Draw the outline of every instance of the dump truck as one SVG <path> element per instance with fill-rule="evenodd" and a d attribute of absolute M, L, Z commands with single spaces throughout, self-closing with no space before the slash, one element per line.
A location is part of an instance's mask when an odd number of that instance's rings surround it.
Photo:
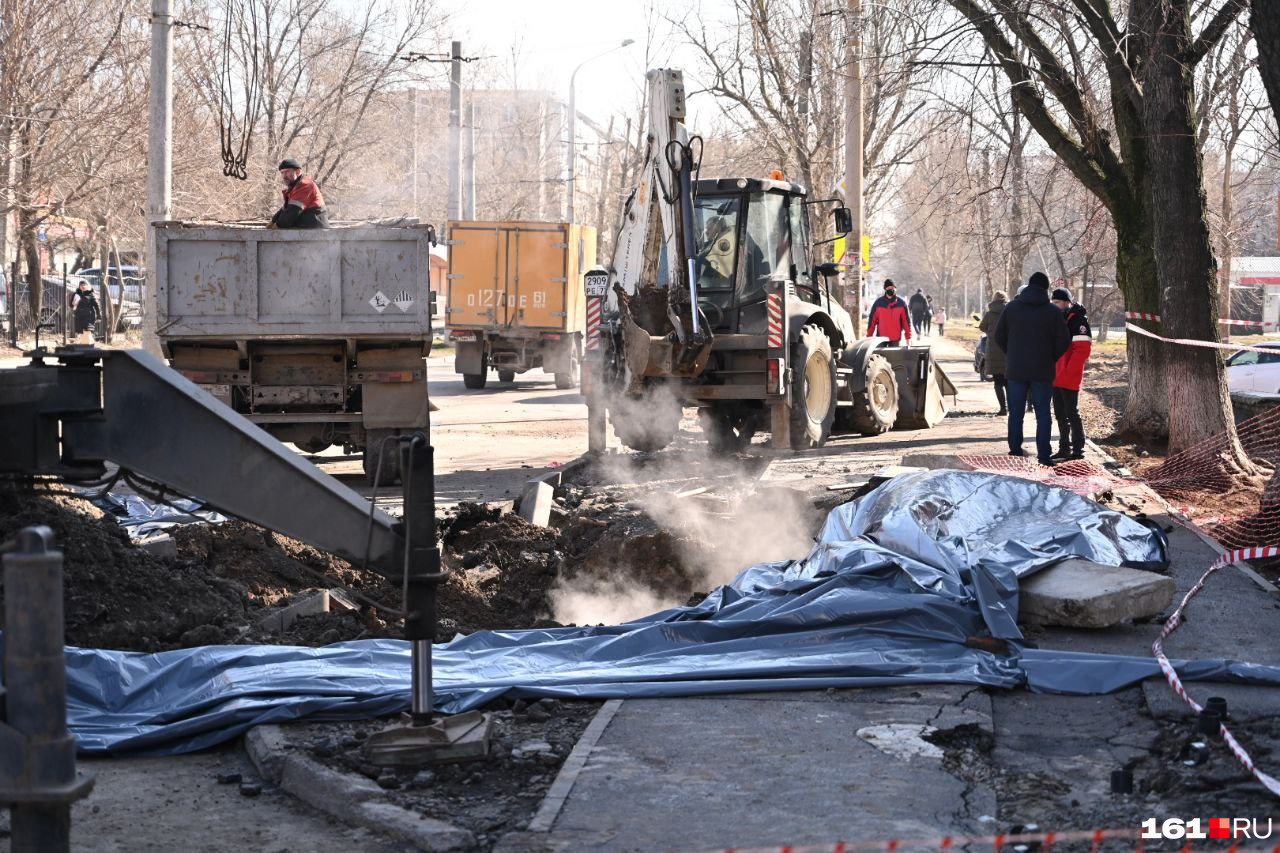
<path fill-rule="evenodd" d="M 446 328 L 456 347 L 455 372 L 462 374 L 466 389 L 485 389 L 490 371 L 496 371 L 500 382 L 511 383 L 516 375 L 538 367 L 554 375 L 557 389 L 570 389 L 578 386 L 585 320 L 581 273 L 595 265 L 597 235 L 594 227 L 566 223 L 453 221 L 447 224 L 449 256 Z"/>
<path fill-rule="evenodd" d="M 165 222 L 156 224 L 157 268 L 155 279 L 158 330 L 161 346 L 172 367 L 272 435 L 313 454 L 335 445 L 364 455 L 365 477 L 375 485 L 392 484 L 399 478 L 399 456 L 391 436 L 428 427 L 430 410 L 425 361 L 432 343 L 429 251 L 436 238 L 432 226 L 413 224 L 364 224 L 313 230 L 276 230 L 258 226 Z"/>
<path fill-rule="evenodd" d="M 612 263 L 584 275 L 588 322 L 583 384 L 588 406 L 589 448 L 596 453 L 605 449 L 607 420 L 624 445 L 643 452 L 663 448 L 675 437 L 685 406 L 696 406 L 709 443 L 728 451 L 746 445 L 757 431 L 769 430 L 773 445 L 798 449 L 822 446 L 837 427 L 872 436 L 893 429 L 935 426 L 946 414 L 946 396 L 957 393 L 926 347 L 899 347 L 882 338 L 857 339 L 851 317 L 831 291 L 830 280 L 839 273 L 836 264 L 817 263 L 809 218 L 813 206 L 833 204 L 834 231 L 844 235 L 852 229 L 849 211 L 833 199 L 809 199 L 806 189 L 780 176 L 700 178 L 701 144 L 686 131 L 683 80 L 678 70 L 660 69 L 648 72 L 649 130 L 645 166 L 639 183 L 625 204 Z"/>

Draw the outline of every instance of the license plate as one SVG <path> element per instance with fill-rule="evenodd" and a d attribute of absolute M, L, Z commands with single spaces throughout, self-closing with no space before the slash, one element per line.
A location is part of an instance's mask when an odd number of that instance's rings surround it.
<path fill-rule="evenodd" d="M 452 333 L 452 337 L 455 341 L 464 342 L 473 342 L 477 340 L 477 335 L 475 332 L 467 331 L 456 331 Z"/>
<path fill-rule="evenodd" d="M 585 276 L 585 288 L 587 297 L 603 297 L 607 294 L 608 278 L 608 274 L 589 274 Z"/>

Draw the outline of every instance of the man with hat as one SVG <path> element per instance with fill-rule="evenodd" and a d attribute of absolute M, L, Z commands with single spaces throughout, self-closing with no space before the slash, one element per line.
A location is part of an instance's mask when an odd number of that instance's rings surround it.
<path fill-rule="evenodd" d="M 867 329 L 868 336 L 882 336 L 897 345 L 903 337 L 909 343 L 912 333 L 912 328 L 905 302 L 896 296 L 896 288 L 892 279 L 886 279 L 884 283 L 884 295 L 874 301 L 870 314 Z"/>
<path fill-rule="evenodd" d="M 279 171 L 284 187 L 283 193 L 284 203 L 280 210 L 275 213 L 271 221 L 271 228 L 324 228 L 328 227 L 323 197 L 315 181 L 304 175 L 300 164 L 291 157 L 280 162 Z"/>
<path fill-rule="evenodd" d="M 1037 422 L 1036 438 L 1037 460 L 1043 465 L 1052 465 L 1052 426 L 1050 409 L 1057 361 L 1067 352 L 1070 342 L 1064 315 L 1049 300 L 1050 281 L 1043 272 L 1034 272 L 1025 288 L 1002 312 L 992 337 L 1006 355 L 1006 377 L 1008 389 L 1008 442 L 1011 456 L 1027 456 L 1023 448 L 1023 426 L 1028 398 L 1032 400 Z"/>
<path fill-rule="evenodd" d="M 1070 291 L 1059 286 L 1052 291 L 1051 302 L 1063 313 L 1071 337 L 1069 347 L 1056 364 L 1053 393 L 1053 408 L 1059 431 L 1059 448 L 1052 458 L 1057 461 L 1084 459 L 1085 434 L 1079 408 L 1079 396 L 1086 364 L 1091 352 L 1091 329 L 1085 308 L 1073 300 Z"/>

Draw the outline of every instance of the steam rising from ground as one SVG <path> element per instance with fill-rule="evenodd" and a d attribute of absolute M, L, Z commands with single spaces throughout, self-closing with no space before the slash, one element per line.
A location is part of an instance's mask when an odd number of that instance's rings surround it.
<path fill-rule="evenodd" d="M 670 534 L 683 576 L 688 578 L 689 586 L 677 589 L 656 588 L 635 564 L 626 559 L 627 543 L 623 540 L 616 565 L 598 568 L 592 575 L 563 578 L 551 592 L 554 619 L 566 624 L 615 624 L 685 603 L 692 592 L 707 592 L 732 580 L 741 570 L 758 563 L 805 557 L 809 551 L 823 516 L 803 495 L 794 490 L 757 483 L 764 459 L 750 456 L 726 457 L 711 454 L 703 443 L 684 441 L 647 461 L 627 453 L 604 460 L 601 481 L 630 487 L 627 495 L 660 529 Z M 706 486 L 704 494 L 678 496 L 681 491 Z"/>

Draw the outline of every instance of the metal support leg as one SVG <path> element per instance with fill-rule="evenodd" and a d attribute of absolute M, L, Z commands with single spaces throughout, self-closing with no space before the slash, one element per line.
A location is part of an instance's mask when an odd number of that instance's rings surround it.
<path fill-rule="evenodd" d="M 62 553 L 53 549 L 53 533 L 48 527 L 35 527 L 22 530 L 3 558 L 5 598 L 5 626 L 3 672 L 4 718 L 0 730 L 0 802 L 12 805 L 12 851 L 66 851 L 70 849 L 70 803 L 89 794 L 93 779 L 76 775 L 75 744 L 66 727 L 66 677 L 64 648 Z"/>
<path fill-rule="evenodd" d="M 436 608 L 437 587 L 443 576 L 435 520 L 434 469 L 434 451 L 425 434 L 419 433 L 401 445 L 401 462 L 406 540 L 405 565 L 405 638 L 411 642 L 411 713 L 414 725 L 428 725 L 433 721 L 431 679 L 431 644 L 436 638 L 437 625 Z"/>

